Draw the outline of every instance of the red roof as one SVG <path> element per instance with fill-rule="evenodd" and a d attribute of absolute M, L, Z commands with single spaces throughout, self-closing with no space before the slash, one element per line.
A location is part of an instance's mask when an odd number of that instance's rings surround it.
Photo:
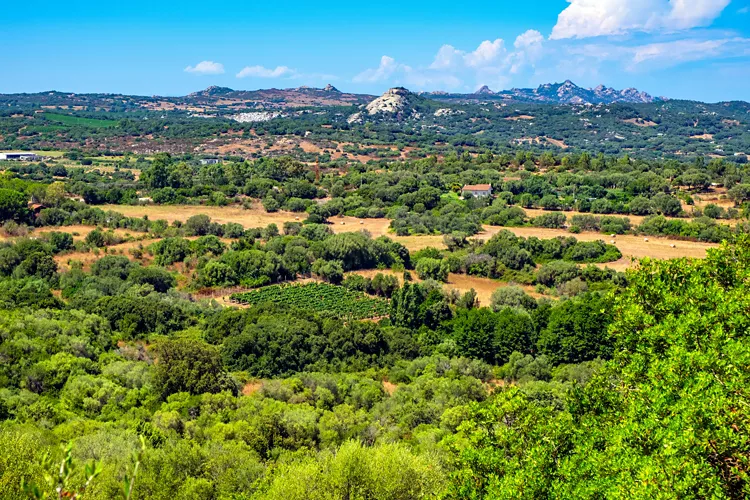
<path fill-rule="evenodd" d="M 461 189 L 464 191 L 490 191 L 491 189 L 491 185 L 489 184 L 480 184 L 476 185 L 466 185 Z"/>

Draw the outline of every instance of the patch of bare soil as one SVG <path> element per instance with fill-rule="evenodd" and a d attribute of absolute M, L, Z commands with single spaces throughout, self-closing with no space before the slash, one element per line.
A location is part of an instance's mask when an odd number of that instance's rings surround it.
<path fill-rule="evenodd" d="M 560 148 L 565 149 L 569 148 L 570 147 L 563 142 L 565 141 L 554 139 L 549 137 L 545 137 L 545 140 L 549 143 Z"/>
<path fill-rule="evenodd" d="M 641 118 L 629 118 L 631 119 L 622 120 L 626 123 L 641 127 L 654 127 L 658 125 L 657 123 L 652 121 Z"/>
<path fill-rule="evenodd" d="M 382 385 L 384 390 L 389 396 L 394 394 L 395 392 L 398 388 L 398 386 L 386 380 L 382 380 Z"/>
<path fill-rule="evenodd" d="M 263 386 L 263 381 L 252 381 L 245 384 L 242 389 L 242 395 L 249 396 L 259 391 Z"/>

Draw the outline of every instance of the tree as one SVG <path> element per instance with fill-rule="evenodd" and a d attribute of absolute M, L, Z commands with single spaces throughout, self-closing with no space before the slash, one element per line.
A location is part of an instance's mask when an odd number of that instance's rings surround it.
<path fill-rule="evenodd" d="M 737 184 L 728 190 L 727 194 L 730 199 L 734 202 L 737 207 L 746 201 L 750 200 L 750 184 Z"/>
<path fill-rule="evenodd" d="M 163 340 L 155 348 L 158 361 L 155 366 L 155 383 L 162 397 L 179 392 L 187 392 L 191 394 L 216 393 L 226 388 L 231 388 L 223 371 L 220 354 L 217 349 L 198 340 L 183 338 L 170 340 Z"/>
<path fill-rule="evenodd" d="M 47 205 L 53 207 L 58 207 L 65 199 L 66 191 L 64 182 L 57 181 L 52 183 L 46 188 L 43 201 Z"/>
<path fill-rule="evenodd" d="M 51 280 L 55 278 L 57 274 L 57 264 L 49 254 L 42 252 L 35 252 L 30 255 L 20 263 L 14 272 L 14 276 L 21 277 L 35 277 L 47 280 Z"/>
<path fill-rule="evenodd" d="M 417 263 L 415 269 L 420 279 L 433 279 L 437 281 L 446 282 L 449 274 L 449 267 L 447 261 L 429 258 L 422 258 Z"/>
<path fill-rule="evenodd" d="M 172 161 L 170 153 L 157 153 L 151 163 L 150 166 L 142 171 L 141 180 L 146 186 L 152 189 L 160 189 L 168 186 L 170 178 L 170 168 Z"/>
<path fill-rule="evenodd" d="M 563 302 L 551 311 L 546 328 L 540 334 L 538 344 L 539 352 L 548 356 L 556 363 L 578 363 L 599 358 L 611 358 L 613 348 L 611 339 L 607 333 L 607 328 L 612 319 L 611 312 L 611 303 L 606 299 L 594 294 L 586 294 L 576 299 Z"/>
<path fill-rule="evenodd" d="M 130 272 L 128 279 L 132 282 L 140 285 L 147 284 L 152 286 L 156 292 L 165 293 L 176 286 L 177 282 L 175 276 L 165 269 L 157 266 L 149 266 L 145 267 L 139 266 L 134 266 Z"/>
<path fill-rule="evenodd" d="M 681 202 L 673 196 L 663 193 L 658 193 L 651 200 L 657 213 L 667 216 L 677 216 L 682 210 Z"/>
<path fill-rule="evenodd" d="M 339 284 L 343 281 L 344 275 L 344 269 L 340 261 L 328 261 L 321 259 L 317 259 L 312 265 L 312 272 L 324 280 L 333 284 Z"/>
<path fill-rule="evenodd" d="M 630 213 L 643 216 L 652 214 L 654 212 L 654 208 L 652 202 L 647 198 L 639 196 L 632 199 L 629 204 Z"/>
<path fill-rule="evenodd" d="M 458 310 L 454 319 L 450 322 L 449 327 L 461 355 L 483 360 L 489 363 L 494 363 L 496 358 L 495 333 L 497 322 L 497 315 L 487 308 L 466 310 Z"/>
<path fill-rule="evenodd" d="M 211 222 L 209 216 L 203 214 L 200 214 L 189 217 L 183 226 L 186 235 L 191 236 L 203 236 L 209 233 Z"/>
<path fill-rule="evenodd" d="M 106 241 L 104 233 L 101 229 L 97 228 L 92 231 L 85 236 L 85 242 L 90 245 L 98 248 L 102 247 L 106 245 Z"/>
<path fill-rule="evenodd" d="M 9 189 L 0 188 L 0 221 L 5 221 L 10 220 L 18 222 L 24 222 L 28 220 L 30 216 L 30 212 L 28 208 L 28 197 L 23 193 Z"/>
<path fill-rule="evenodd" d="M 231 267 L 224 263 L 216 261 L 211 261 L 202 268 L 199 273 L 199 280 L 204 286 L 211 287 L 223 287 L 236 285 L 239 281 L 236 274 Z"/>
<path fill-rule="evenodd" d="M 530 311 L 536 308 L 537 304 L 535 299 L 530 296 L 521 288 L 517 286 L 509 286 L 499 288 L 492 293 L 491 300 L 491 307 L 493 311 L 497 312 L 509 307 L 514 308 L 519 308 Z"/>

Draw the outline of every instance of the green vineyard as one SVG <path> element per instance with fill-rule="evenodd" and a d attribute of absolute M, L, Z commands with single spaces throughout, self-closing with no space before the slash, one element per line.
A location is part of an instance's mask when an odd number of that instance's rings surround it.
<path fill-rule="evenodd" d="M 287 304 L 302 309 L 311 310 L 317 312 L 329 312 L 341 317 L 347 317 L 355 319 L 362 319 L 378 317 L 387 315 L 389 311 L 389 303 L 386 299 L 375 298 L 362 293 L 349 290 L 344 287 L 322 283 L 310 283 L 306 284 L 275 285 L 264 287 L 254 291 L 237 293 L 230 296 L 230 300 L 239 304 L 254 305 L 269 302 L 280 304 Z"/>

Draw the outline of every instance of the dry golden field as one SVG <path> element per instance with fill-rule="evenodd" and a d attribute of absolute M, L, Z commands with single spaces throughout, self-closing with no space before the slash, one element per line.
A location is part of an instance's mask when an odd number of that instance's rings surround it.
<path fill-rule="evenodd" d="M 208 215 L 212 220 L 220 223 L 237 222 L 246 227 L 262 227 L 274 222 L 280 229 L 284 222 L 304 219 L 306 215 L 287 212 L 266 213 L 259 205 L 249 210 L 236 206 L 222 207 L 200 206 L 128 206 L 108 205 L 101 209 L 118 211 L 128 216 L 139 217 L 146 215 L 152 220 L 160 219 L 185 221 L 191 216 L 199 214 Z M 719 246 L 714 244 L 649 237 L 647 242 L 645 237 L 629 235 L 610 236 L 592 232 L 585 232 L 573 236 L 582 241 L 590 241 L 603 240 L 609 244 L 613 240 L 624 256 L 620 261 L 607 265 L 619 270 L 630 267 L 632 258 L 638 259 L 646 257 L 665 259 L 683 257 L 704 258 L 707 249 Z M 444 248 L 442 236 L 432 235 L 396 236 L 388 232 L 390 219 L 358 219 L 351 217 L 333 217 L 331 227 L 334 232 L 350 232 L 365 229 L 374 237 L 386 235 L 403 244 L 413 252 L 430 246 Z M 484 231 L 474 237 L 485 241 L 504 229 L 508 230 L 519 236 L 527 237 L 552 238 L 558 236 L 572 236 L 566 230 L 529 227 L 509 228 L 486 226 Z M 529 210 L 530 215 L 536 211 Z"/>

